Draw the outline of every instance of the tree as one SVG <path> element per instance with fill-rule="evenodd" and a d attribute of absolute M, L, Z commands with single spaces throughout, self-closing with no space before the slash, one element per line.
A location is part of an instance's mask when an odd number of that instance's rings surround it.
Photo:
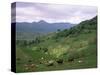
<path fill-rule="evenodd" d="M 62 30 L 58 29 L 56 30 L 59 32 Z"/>

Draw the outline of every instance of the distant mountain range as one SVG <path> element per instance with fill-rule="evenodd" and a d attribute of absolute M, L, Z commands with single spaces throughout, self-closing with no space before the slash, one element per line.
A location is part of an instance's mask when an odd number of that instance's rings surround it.
<path fill-rule="evenodd" d="M 68 23 L 62 23 L 64 22 L 56 23 L 50 23 L 44 21 L 44 20 L 40 20 L 42 21 L 29 23 L 27 22 L 23 22 L 19 23 L 21 22 L 16 22 L 16 31 L 19 32 L 32 32 L 30 33 L 34 32 L 43 33 L 54 32 L 58 30 L 59 28 L 61 30 L 68 29 L 74 26 L 74 24 Z M 14 24 L 13 22 L 12 24 Z"/>

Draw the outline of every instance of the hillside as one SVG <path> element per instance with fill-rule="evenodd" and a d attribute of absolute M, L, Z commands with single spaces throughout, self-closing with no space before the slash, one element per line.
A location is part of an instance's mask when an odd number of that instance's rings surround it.
<path fill-rule="evenodd" d="M 89 33 L 96 30 L 97 28 L 97 16 L 93 18 L 94 19 L 84 21 L 79 24 L 75 26 L 70 29 L 65 29 L 65 30 L 60 32 L 56 34 L 59 39 L 60 35 L 61 37 L 72 36 L 76 36 L 83 33 Z"/>
<path fill-rule="evenodd" d="M 40 71 L 57 70 L 72 69 L 89 68 L 96 68 L 97 66 L 97 17 L 95 17 L 92 19 L 84 21 L 77 25 L 69 29 L 67 29 L 60 31 L 60 30 L 57 32 L 51 33 L 41 37 L 36 37 L 32 40 L 17 40 L 16 60 L 17 70 L 16 70 L 17 72 L 36 71 Z"/>

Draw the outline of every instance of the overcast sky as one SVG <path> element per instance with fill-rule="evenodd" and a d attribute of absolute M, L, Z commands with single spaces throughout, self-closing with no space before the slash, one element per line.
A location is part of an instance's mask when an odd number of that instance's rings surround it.
<path fill-rule="evenodd" d="M 63 4 L 65 5 L 59 4 L 61 5 L 57 4 L 53 4 L 37 3 L 31 3 L 17 2 L 16 5 L 16 21 L 19 22 L 32 22 L 36 21 L 37 22 L 41 20 L 44 20 L 51 23 L 56 22 L 68 22 L 73 23 L 77 24 L 75 23 L 80 23 L 80 22 L 85 20 L 90 19 L 97 15 L 97 7 L 93 6 L 89 6 L 75 5 L 69 5 L 65 4 L 67 5 Z M 11 13 L 14 14 L 14 12 Z M 11 18 L 14 19 L 14 18 L 15 17 Z M 13 9 L 15 9 L 14 7 Z"/>

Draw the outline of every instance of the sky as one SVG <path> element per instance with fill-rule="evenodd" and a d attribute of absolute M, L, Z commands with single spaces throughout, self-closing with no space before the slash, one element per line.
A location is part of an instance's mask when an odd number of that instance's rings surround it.
<path fill-rule="evenodd" d="M 50 23 L 61 22 L 67 22 L 75 24 L 81 23 L 79 22 L 90 19 L 96 16 L 97 14 L 97 7 L 93 6 L 90 6 L 76 5 L 60 4 L 55 4 L 39 3 L 33 3 L 21 2 L 17 2 L 16 5 L 16 7 L 13 6 L 12 9 L 12 15 L 14 15 L 15 14 L 15 10 L 16 8 L 16 17 L 14 17 L 12 16 L 12 23 L 15 19 L 16 18 L 16 22 L 35 22 L 33 21 L 37 22 L 41 20 L 43 20 Z"/>

